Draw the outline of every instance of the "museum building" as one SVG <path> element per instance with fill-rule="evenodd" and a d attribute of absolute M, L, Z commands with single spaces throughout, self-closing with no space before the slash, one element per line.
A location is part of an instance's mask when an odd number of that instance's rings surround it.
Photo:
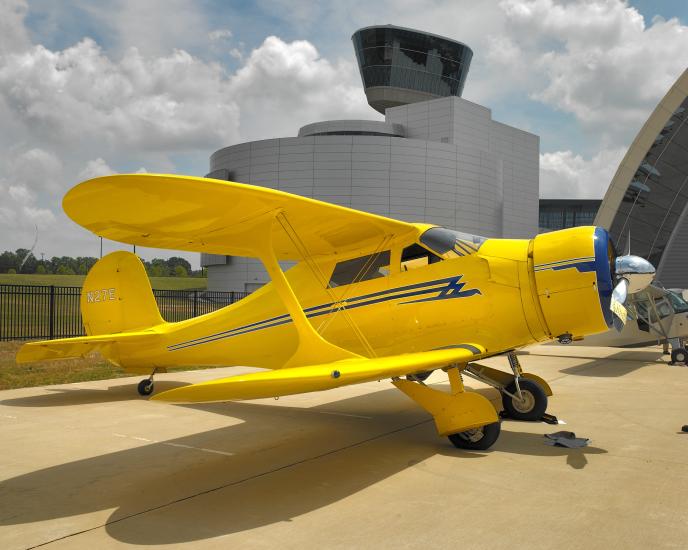
<path fill-rule="evenodd" d="M 352 38 L 366 96 L 372 108 L 385 115 L 385 120 L 334 120 L 311 123 L 299 129 L 297 137 L 274 138 L 232 145 L 218 150 L 211 156 L 208 177 L 268 187 L 411 222 L 426 222 L 489 237 L 530 238 L 538 232 L 539 166 L 539 136 L 493 120 L 490 109 L 461 98 L 472 56 L 471 48 L 457 41 L 414 30 L 387 25 L 362 28 L 354 33 Z M 253 291 L 270 279 L 258 259 L 202 254 L 201 264 L 208 268 L 208 290 Z"/>

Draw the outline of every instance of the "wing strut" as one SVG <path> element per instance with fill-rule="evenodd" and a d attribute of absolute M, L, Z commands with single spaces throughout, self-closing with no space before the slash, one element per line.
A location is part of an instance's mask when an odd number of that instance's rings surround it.
<path fill-rule="evenodd" d="M 282 212 L 282 208 L 265 214 L 260 220 L 256 220 L 256 227 L 255 234 L 259 257 L 274 284 L 276 291 L 286 308 L 292 320 L 298 335 L 298 342 L 296 350 L 290 359 L 285 363 L 284 368 L 311 365 L 361 357 L 360 355 L 350 352 L 323 339 L 312 326 L 308 320 L 298 300 L 280 266 L 272 243 L 273 225 L 278 222 L 278 217 Z"/>
<path fill-rule="evenodd" d="M 339 302 L 343 303 L 347 295 L 337 300 L 328 285 L 328 281 L 319 266 L 313 259 L 306 246 L 300 238 L 284 212 L 280 212 L 276 218 L 296 248 L 302 256 L 304 261 L 311 271 L 315 278 L 325 289 L 333 303 Z M 377 355 L 362 331 L 351 317 L 348 311 L 343 306 L 338 308 L 321 323 L 316 332 L 323 333 L 329 324 L 339 312 L 342 312 L 352 331 L 361 343 L 370 357 L 376 357 Z M 384 245 L 392 238 L 388 235 L 383 242 Z"/>

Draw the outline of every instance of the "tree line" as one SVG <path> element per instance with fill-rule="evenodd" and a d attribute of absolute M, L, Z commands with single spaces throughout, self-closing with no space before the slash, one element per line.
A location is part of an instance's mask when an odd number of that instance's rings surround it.
<path fill-rule="evenodd" d="M 50 259 L 38 259 L 29 250 L 20 248 L 13 252 L 7 250 L 0 255 L 0 273 L 79 275 L 85 275 L 99 259 L 94 257 L 73 257 L 65 256 L 59 257 L 55 256 Z M 172 257 L 168 259 L 155 258 L 151 262 L 141 259 L 149 276 L 154 277 L 206 277 L 205 269 L 193 270 L 190 263 L 186 259 L 179 257 Z"/>

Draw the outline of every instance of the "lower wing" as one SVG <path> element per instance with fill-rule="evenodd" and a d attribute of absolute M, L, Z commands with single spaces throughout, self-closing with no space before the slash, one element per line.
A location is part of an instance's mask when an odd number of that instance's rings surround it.
<path fill-rule="evenodd" d="M 453 348 L 368 359 L 364 358 L 348 359 L 324 364 L 284 369 L 240 375 L 187 386 L 163 392 L 152 397 L 153 400 L 176 402 L 204 402 L 255 399 L 273 397 L 325 390 L 347 385 L 401 376 L 444 367 L 456 363 L 465 363 L 479 359 L 485 352 L 483 347 L 473 344 L 464 344 Z"/>

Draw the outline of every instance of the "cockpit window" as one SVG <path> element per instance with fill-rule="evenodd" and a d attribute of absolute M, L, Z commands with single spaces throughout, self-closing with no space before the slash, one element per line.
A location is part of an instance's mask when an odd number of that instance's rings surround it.
<path fill-rule="evenodd" d="M 389 275 L 390 255 L 390 251 L 384 251 L 376 254 L 363 256 L 358 258 L 347 260 L 337 263 L 333 272 L 329 283 L 329 287 L 335 287 L 383 277 Z"/>
<path fill-rule="evenodd" d="M 442 258 L 434 254 L 416 243 L 403 249 L 401 257 L 401 271 L 407 271 L 426 266 L 430 264 L 438 262 L 442 260 Z"/>
<path fill-rule="evenodd" d="M 688 303 L 679 294 L 672 291 L 667 291 L 667 297 L 673 309 L 677 313 L 683 313 L 688 312 Z"/>
<path fill-rule="evenodd" d="M 469 255 L 478 251 L 480 247 L 487 239 L 483 237 L 456 231 L 441 227 L 434 227 L 426 231 L 420 238 L 420 242 L 444 258 L 449 258 Z"/>

